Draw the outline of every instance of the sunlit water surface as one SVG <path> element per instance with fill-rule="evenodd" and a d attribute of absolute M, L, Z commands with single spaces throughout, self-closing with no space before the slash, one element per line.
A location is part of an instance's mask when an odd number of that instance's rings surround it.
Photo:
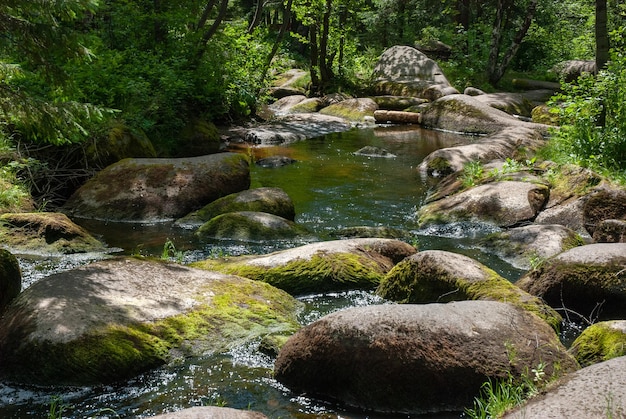
<path fill-rule="evenodd" d="M 452 134 L 403 127 L 380 127 L 326 136 L 279 147 L 265 147 L 246 150 L 257 158 L 279 155 L 294 158 L 297 163 L 277 168 L 251 167 L 252 187 L 279 187 L 285 190 L 296 204 L 296 221 L 309 229 L 316 240 L 330 240 L 342 228 L 356 226 L 386 226 L 404 231 L 408 241 L 422 249 L 437 249 L 455 251 L 475 258 L 511 280 L 515 280 L 523 273 L 494 255 L 483 252 L 477 244 L 478 239 L 495 230 L 485 225 L 458 224 L 424 230 L 417 229 L 415 214 L 434 182 L 420 175 L 418 167 L 423 158 L 436 149 L 469 142 L 473 139 Z M 157 369 L 129 381 L 114 385 L 79 388 L 37 388 L 0 384 L 0 418 L 46 417 L 52 399 L 56 397 L 64 408 L 64 417 L 145 417 L 199 405 L 217 405 L 261 411 L 271 418 L 376 418 L 381 416 L 348 410 L 292 393 L 272 378 L 273 359 L 257 351 L 258 342 L 252 342 L 226 353 L 191 359 Z M 259 254 L 305 244 L 301 241 L 261 243 L 198 242 L 190 231 L 166 223 L 154 225 L 77 221 L 112 248 L 112 254 L 161 256 L 165 242 L 170 240 L 178 252 L 174 258 L 183 263 L 224 255 Z M 307 324 L 331 312 L 348 307 L 387 303 L 369 292 L 352 291 L 301 297 L 306 309 L 300 314 L 302 323 Z M 21 255 L 20 261 L 26 287 L 50 274 L 70 269 L 101 258 L 105 255 L 85 255 L 61 257 L 38 257 Z M 373 146 L 385 149 L 397 157 L 367 157 L 354 153 L 364 146 Z"/>

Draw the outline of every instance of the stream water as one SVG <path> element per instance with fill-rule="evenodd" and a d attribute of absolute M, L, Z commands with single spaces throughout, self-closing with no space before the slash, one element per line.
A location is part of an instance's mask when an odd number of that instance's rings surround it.
<path fill-rule="evenodd" d="M 434 182 L 419 175 L 418 165 L 433 150 L 473 140 L 459 135 L 404 127 L 379 127 L 331 135 L 278 147 L 263 147 L 246 150 L 259 158 L 275 155 L 289 156 L 298 162 L 279 168 L 251 167 L 252 187 L 270 186 L 283 188 L 295 202 L 297 222 L 305 226 L 320 240 L 330 240 L 339 229 L 354 226 L 387 226 L 407 232 L 410 242 L 422 249 L 437 249 L 455 251 L 475 258 L 511 280 L 516 280 L 523 272 L 496 256 L 482 251 L 476 240 L 494 229 L 485 226 L 468 224 L 449 225 L 443 228 L 424 230 L 417 229 L 415 214 Z M 46 417 L 53 399 L 64 408 L 64 418 L 84 418 L 147 417 L 196 405 L 219 405 L 262 412 L 271 418 L 376 418 L 381 416 L 351 411 L 292 393 L 272 378 L 273 359 L 257 351 L 258 342 L 253 342 L 226 353 L 191 359 L 155 370 L 128 381 L 113 385 L 75 388 L 53 387 L 39 388 L 0 383 L 0 418 Z M 77 221 L 115 250 L 112 254 L 137 254 L 161 256 L 166 241 L 172 242 L 176 250 L 174 258 L 183 263 L 220 255 L 263 253 L 304 244 L 300 241 L 264 243 L 198 242 L 190 231 L 169 224 L 147 225 Z M 371 293 L 359 291 L 300 297 L 307 307 L 300 315 L 304 325 L 332 312 L 347 307 L 385 303 Z M 48 275 L 96 260 L 103 255 L 85 255 L 50 258 L 19 255 L 25 288 Z M 388 158 L 361 156 L 353 153 L 365 146 L 380 147 L 397 156 Z"/>

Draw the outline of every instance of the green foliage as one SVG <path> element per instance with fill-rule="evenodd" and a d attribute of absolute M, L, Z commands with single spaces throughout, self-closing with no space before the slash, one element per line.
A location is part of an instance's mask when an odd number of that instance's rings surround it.
<path fill-rule="evenodd" d="M 50 402 L 50 406 L 49 411 L 47 417 L 49 419 L 61 419 L 64 413 L 68 407 L 64 402 L 61 396 L 52 396 Z"/>
<path fill-rule="evenodd" d="M 464 165 L 463 172 L 461 176 L 462 185 L 467 188 L 467 187 L 471 187 L 476 185 L 478 181 L 482 178 L 484 170 L 483 164 L 479 161 L 472 161 Z"/>
<path fill-rule="evenodd" d="M 165 242 L 162 250 L 161 259 L 165 261 L 169 261 L 173 259 L 178 263 L 182 263 L 184 258 L 183 252 L 176 249 L 174 242 L 168 238 Z"/>
<path fill-rule="evenodd" d="M 562 120 L 562 127 L 554 133 L 553 139 L 543 153 L 559 163 L 573 163 L 609 175 L 614 178 L 626 179 L 626 101 L 626 57 L 621 53 L 614 52 L 606 71 L 601 71 L 596 77 L 589 75 L 581 77 L 576 83 L 564 84 L 563 93 L 555 97 L 551 104 Z"/>

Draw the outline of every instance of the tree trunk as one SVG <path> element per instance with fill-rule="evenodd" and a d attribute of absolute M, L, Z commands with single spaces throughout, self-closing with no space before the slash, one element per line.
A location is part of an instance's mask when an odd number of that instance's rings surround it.
<path fill-rule="evenodd" d="M 596 68 L 598 72 L 605 67 L 609 57 L 609 44 L 607 24 L 607 0 L 595 0 L 595 14 L 596 18 L 595 25 L 596 49 Z"/>
<path fill-rule="evenodd" d="M 266 77 L 272 61 L 278 50 L 286 32 L 290 25 L 291 17 L 291 8 L 293 0 L 288 0 L 283 15 L 283 22 L 281 26 L 280 30 L 274 43 L 271 51 L 265 62 L 263 70 L 262 70 L 259 82 L 259 86 L 263 86 Z"/>
<path fill-rule="evenodd" d="M 456 4 L 456 8 L 455 23 L 461 26 L 464 30 L 468 30 L 470 26 L 470 0 L 457 0 Z"/>
<path fill-rule="evenodd" d="M 328 44 L 330 28 L 330 19 L 332 8 L 332 0 L 326 0 L 326 6 L 322 21 L 321 36 L 319 43 L 319 56 L 320 78 L 320 85 L 321 89 L 320 93 L 323 93 L 324 88 L 332 78 L 332 69 L 329 63 L 328 48 Z"/>
<path fill-rule="evenodd" d="M 251 34 L 256 27 L 257 27 L 261 20 L 263 10 L 266 3 L 264 0 L 258 0 L 256 5 L 255 12 L 253 18 L 248 27 L 247 32 L 249 34 Z"/>

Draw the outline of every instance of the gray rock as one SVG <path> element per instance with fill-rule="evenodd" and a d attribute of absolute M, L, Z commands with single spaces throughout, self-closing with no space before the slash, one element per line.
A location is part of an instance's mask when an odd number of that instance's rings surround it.
<path fill-rule="evenodd" d="M 595 60 L 569 60 L 557 64 L 552 68 L 552 72 L 556 74 L 560 78 L 567 82 L 571 82 L 575 80 L 583 74 L 596 74 L 597 70 Z"/>
<path fill-rule="evenodd" d="M 547 365 L 546 374 L 551 375 L 555 364 L 559 365 L 562 373 L 577 369 L 575 361 L 569 356 L 552 329 L 542 320 L 532 314 L 508 304 L 489 301 L 466 301 L 444 304 L 402 305 L 381 305 L 347 309 L 330 314 L 300 330 L 288 340 L 281 350 L 275 364 L 275 378 L 294 391 L 375 412 L 411 414 L 419 414 L 461 410 L 470 404 L 487 378 L 494 379 L 507 376 L 509 371 L 515 378 L 542 362 Z"/>
<path fill-rule="evenodd" d="M 575 247 L 560 254 L 548 260 L 535 269 L 529 272 L 516 283 L 522 289 L 545 300 L 549 305 L 556 308 L 567 309 L 567 314 L 571 316 L 576 314 L 584 316 L 592 321 L 598 319 L 606 320 L 626 318 L 626 243 L 602 243 Z"/>
<path fill-rule="evenodd" d="M 547 419 L 580 418 L 598 419 L 626 417 L 626 357 L 620 357 L 585 368 L 566 376 L 557 384 L 551 387 L 546 394 L 532 399 L 525 404 L 504 415 L 502 419 Z"/>
<path fill-rule="evenodd" d="M 476 186 L 446 198 L 422 206 L 418 212 L 419 226 L 457 221 L 475 221 L 492 223 L 500 227 L 509 227 L 534 219 L 547 201 L 549 194 L 549 189 L 546 185 L 517 181 L 501 181 Z"/>
<path fill-rule="evenodd" d="M 332 133 L 346 131 L 352 128 L 352 125 L 343 118 L 315 113 L 297 114 L 290 114 L 265 124 L 246 129 L 241 134 L 246 142 L 261 145 L 275 145 L 286 144 L 317 137 Z"/>
<path fill-rule="evenodd" d="M 19 295 L 22 285 L 22 279 L 19 264 L 17 259 L 13 254 L 6 250 L 0 248 L 0 312 L 2 312 L 9 303 Z"/>
<path fill-rule="evenodd" d="M 258 166 L 266 168 L 276 168 L 286 166 L 297 162 L 298 161 L 287 156 L 272 156 L 260 159 L 255 162 Z"/>
<path fill-rule="evenodd" d="M 246 410 L 239 410 L 230 408 L 210 406 L 203 406 L 201 407 L 194 407 L 174 412 L 154 416 L 155 419 L 263 419 L 268 418 L 264 414 L 257 412 Z"/>
<path fill-rule="evenodd" d="M 353 153 L 357 155 L 368 157 L 394 158 L 397 156 L 384 149 L 378 147 L 370 146 L 366 146 Z"/>
<path fill-rule="evenodd" d="M 502 92 L 498 93 L 492 93 L 475 96 L 477 100 L 492 107 L 503 111 L 511 115 L 520 115 L 526 117 L 531 117 L 531 113 L 533 108 L 533 103 L 526 98 L 523 94 L 506 92 Z"/>
<path fill-rule="evenodd" d="M 622 220 L 616 220 L 608 219 L 599 222 L 596 226 L 592 238 L 595 243 L 626 243 L 626 221 Z"/>
<path fill-rule="evenodd" d="M 292 239 L 296 237 L 310 235 L 310 233 L 303 227 L 290 220 L 277 215 L 255 211 L 237 211 L 217 215 L 202 225 L 196 232 L 196 236 L 201 240 L 212 239 L 222 239 L 251 242 L 257 242 Z"/>
<path fill-rule="evenodd" d="M 357 98 L 355 99 L 348 99 L 326 107 L 320 110 L 320 114 L 338 117 L 354 122 L 361 122 L 365 121 L 369 118 L 374 119 L 374 111 L 378 109 L 378 106 L 376 102 L 369 98 Z"/>
<path fill-rule="evenodd" d="M 250 184 L 250 173 L 247 159 L 244 155 L 235 153 L 221 153 L 206 156 L 176 159 L 126 159 L 105 168 L 72 195 L 63 208 L 65 212 L 75 217 L 119 221 L 155 222 L 176 219 L 200 208 L 218 198 L 233 193 L 248 189 Z"/>
<path fill-rule="evenodd" d="M 86 385 L 106 383 L 127 379 L 179 357 L 198 356 L 216 351 L 223 351 L 267 334 L 290 334 L 299 328 L 295 315 L 300 304 L 287 294 L 266 284 L 232 276 L 190 268 L 181 265 L 130 258 L 114 258 L 46 277 L 25 290 L 7 308 L 0 323 L 0 376 L 11 381 L 41 385 Z"/>

